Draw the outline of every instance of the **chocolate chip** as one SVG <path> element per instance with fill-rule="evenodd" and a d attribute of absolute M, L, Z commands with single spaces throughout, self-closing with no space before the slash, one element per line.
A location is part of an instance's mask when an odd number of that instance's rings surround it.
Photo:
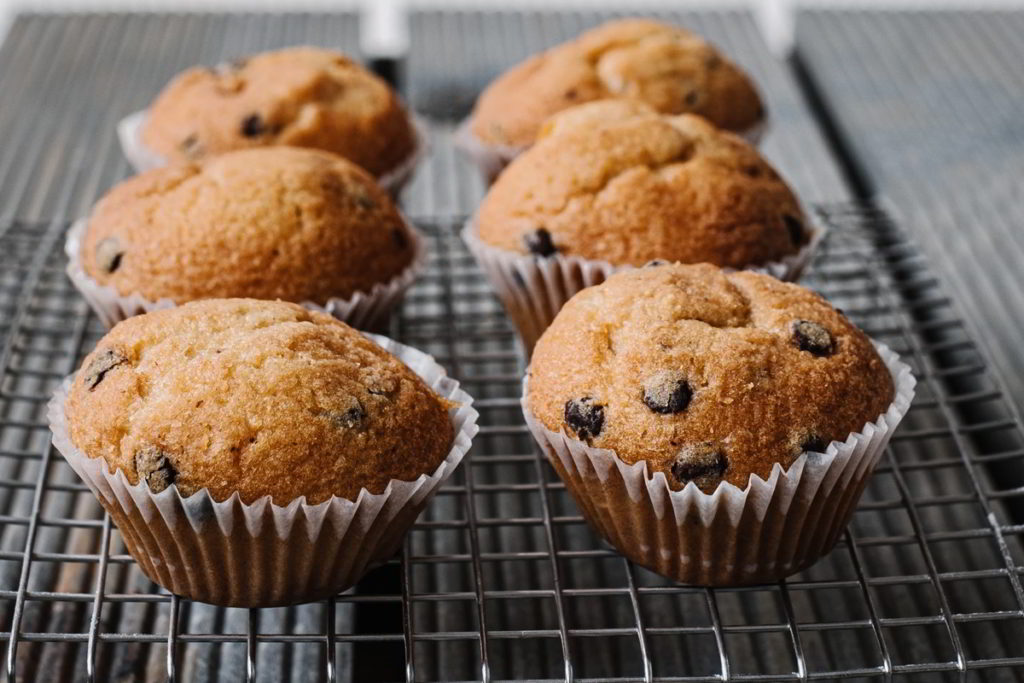
<path fill-rule="evenodd" d="M 756 164 L 751 164 L 744 167 L 743 171 L 745 175 L 752 178 L 756 178 L 760 177 L 761 173 L 761 167 Z"/>
<path fill-rule="evenodd" d="M 820 323 L 804 320 L 797 320 L 792 325 L 792 340 L 800 350 L 809 352 L 818 357 L 823 357 L 831 354 L 835 343 L 830 333 Z"/>
<path fill-rule="evenodd" d="M 715 69 L 721 65 L 721 60 L 719 56 L 715 54 L 711 54 L 706 58 L 705 63 L 706 68 L 711 69 Z"/>
<path fill-rule="evenodd" d="M 154 493 L 159 493 L 175 483 L 177 472 L 172 463 L 169 454 L 157 446 L 147 446 L 136 452 L 134 458 L 135 467 L 138 473 L 140 482 L 145 482 Z"/>
<path fill-rule="evenodd" d="M 652 259 L 643 265 L 644 268 L 651 267 L 655 267 L 667 264 L 668 262 L 662 259 Z"/>
<path fill-rule="evenodd" d="M 409 240 L 404 230 L 400 228 L 394 228 L 392 231 L 392 238 L 395 245 L 399 250 L 404 250 L 407 248 Z"/>
<path fill-rule="evenodd" d="M 179 147 L 183 155 L 190 160 L 197 160 L 203 156 L 205 152 L 204 147 L 196 134 L 191 134 L 180 143 Z"/>
<path fill-rule="evenodd" d="M 571 399 L 565 403 L 564 412 L 564 418 L 566 423 L 570 428 L 580 439 L 587 440 L 600 434 L 604 423 L 604 407 L 589 396 L 576 399 Z"/>
<path fill-rule="evenodd" d="M 114 368 L 120 365 L 128 363 L 127 357 L 113 349 L 107 348 L 96 354 L 86 369 L 83 381 L 87 389 L 91 391 L 102 381 L 107 373 Z"/>
<path fill-rule="evenodd" d="M 523 240 L 528 251 L 533 254 L 545 257 L 555 254 L 558 251 L 553 242 L 550 232 L 544 228 L 539 228 L 534 231 L 523 236 Z"/>
<path fill-rule="evenodd" d="M 365 210 L 372 210 L 377 208 L 377 203 L 364 188 L 357 186 L 350 188 L 350 194 L 359 208 Z"/>
<path fill-rule="evenodd" d="M 569 90 L 565 91 L 564 95 L 565 99 L 571 100 L 575 100 L 578 96 L 578 91 L 574 88 L 570 88 Z"/>
<path fill-rule="evenodd" d="M 699 100 L 699 93 L 695 90 L 691 90 L 686 93 L 684 97 L 684 102 L 686 106 L 691 108 L 696 106 Z"/>
<path fill-rule="evenodd" d="M 799 245 L 803 243 L 805 234 L 803 223 L 799 218 L 789 214 L 784 214 L 782 218 L 790 237 L 792 245 Z"/>
<path fill-rule="evenodd" d="M 687 408 L 693 396 L 693 391 L 685 376 L 679 371 L 666 370 L 661 371 L 650 377 L 645 381 L 643 391 L 643 402 L 651 411 L 662 414 L 673 414 L 681 412 Z"/>
<path fill-rule="evenodd" d="M 95 256 L 97 264 L 105 273 L 114 273 L 120 266 L 125 251 L 121 247 L 119 241 L 116 237 L 107 237 L 98 242 L 95 248 Z"/>
<path fill-rule="evenodd" d="M 366 417 L 366 410 L 356 397 L 349 397 L 347 407 L 340 411 L 329 413 L 329 418 L 333 424 L 339 427 L 347 429 L 353 429 L 359 427 L 363 422 Z"/>
<path fill-rule="evenodd" d="M 242 134 L 247 137 L 257 137 L 263 134 L 266 129 L 263 121 L 259 114 L 254 113 L 248 116 L 242 121 L 241 130 Z"/>
<path fill-rule="evenodd" d="M 808 433 L 800 443 L 800 451 L 803 452 L 811 451 L 816 452 L 824 452 L 830 442 L 827 441 L 822 437 L 812 433 Z"/>
<path fill-rule="evenodd" d="M 728 460 L 722 451 L 709 442 L 686 445 L 680 450 L 669 470 L 675 479 L 683 484 L 692 481 L 700 488 L 711 487 L 720 481 L 728 467 Z"/>

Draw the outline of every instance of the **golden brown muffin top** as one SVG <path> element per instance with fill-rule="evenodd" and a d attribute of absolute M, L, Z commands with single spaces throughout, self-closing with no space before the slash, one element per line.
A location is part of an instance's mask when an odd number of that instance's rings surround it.
<path fill-rule="evenodd" d="M 763 119 L 763 106 L 755 87 L 740 69 L 696 35 L 684 29 L 650 20 L 633 18 L 608 22 L 531 58 L 505 72 L 485 89 L 478 99 L 471 118 L 471 130 L 478 139 L 489 144 L 526 147 L 534 142 L 542 122 L 556 112 L 577 104 L 608 97 L 623 97 L 643 101 L 658 111 L 667 114 L 692 113 L 703 116 L 721 128 L 743 132 Z"/>
<path fill-rule="evenodd" d="M 65 406 L 72 442 L 89 457 L 105 459 L 111 471 L 121 468 L 132 485 L 144 479 L 156 493 L 173 483 L 185 497 L 205 487 L 218 502 L 237 492 L 246 504 L 268 495 L 281 506 L 303 495 L 311 505 L 335 495 L 354 500 L 362 488 L 379 494 L 391 479 L 410 480 L 434 471 L 446 457 L 454 437 L 446 400 L 439 397 L 406 365 L 361 334 L 332 317 L 285 302 L 228 299 L 197 302 L 128 319 L 114 327 L 86 358 L 75 378 Z"/>
<path fill-rule="evenodd" d="M 623 271 L 571 298 L 535 347 L 529 372 L 528 408 L 546 427 L 613 451 L 626 463 L 647 462 L 649 474 L 663 472 L 673 490 L 691 482 L 711 493 L 723 479 L 743 489 L 752 474 L 767 478 L 776 462 L 787 468 L 804 450 L 823 451 L 832 440 L 842 440 L 882 414 L 893 400 L 893 379 L 868 337 L 816 293 L 754 272 L 727 274 L 714 266 L 670 264 Z"/>
<path fill-rule="evenodd" d="M 689 263 L 705 262 L 736 268 L 760 265 L 795 253 L 810 240 L 800 203 L 782 179 L 751 145 L 693 115 L 668 116 L 643 112 L 633 113 L 618 100 L 589 103 L 557 115 L 546 125 L 544 137 L 505 168 L 482 202 L 476 218 L 479 237 L 489 245 L 520 253 L 573 255 L 620 265 L 640 265 L 654 258 Z"/>
<path fill-rule="evenodd" d="M 415 246 L 404 221 L 388 195 L 359 167 L 337 156 L 321 151 L 284 147 L 271 147 L 231 152 L 200 164 L 182 164 L 152 170 L 119 183 L 100 200 L 90 217 L 80 253 L 85 271 L 100 284 L 113 286 L 122 296 L 138 292 L 151 301 L 166 297 L 179 303 L 196 299 L 234 296 L 325 303 L 329 297 L 345 298 L 399 275 L 413 260 Z"/>
<path fill-rule="evenodd" d="M 234 149 L 272 145 L 287 145 L 323 149 L 344 156 L 379 177 L 412 154 L 417 140 L 406 111 L 387 83 L 340 53 L 313 47 L 296 47 L 264 53 L 210 68 L 193 67 L 174 78 L 151 105 L 141 134 L 144 144 L 170 161 L 196 161 Z"/>

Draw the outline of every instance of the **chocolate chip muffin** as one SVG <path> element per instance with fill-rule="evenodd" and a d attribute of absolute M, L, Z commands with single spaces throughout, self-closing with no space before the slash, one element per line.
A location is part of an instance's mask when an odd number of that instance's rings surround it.
<path fill-rule="evenodd" d="M 203 301 L 132 318 L 117 325 L 84 360 L 65 404 L 72 442 L 90 458 L 103 458 L 111 470 L 121 469 L 131 484 L 143 481 L 155 492 L 174 484 L 183 497 L 205 488 L 219 502 L 237 493 L 245 504 L 269 495 L 279 506 L 303 496 L 312 505 L 334 496 L 355 500 L 361 489 L 380 494 L 392 479 L 408 481 L 435 470 L 448 453 L 454 439 L 448 401 L 438 396 L 407 366 L 358 332 L 331 317 L 285 302 L 230 299 Z"/>
<path fill-rule="evenodd" d="M 608 22 L 569 41 L 532 57 L 501 75 L 480 95 L 470 120 L 471 133 L 484 144 L 526 147 L 533 143 L 544 120 L 553 114 L 574 105 L 608 97 L 623 97 L 641 101 L 666 114 L 691 113 L 701 115 L 720 128 L 742 132 L 762 121 L 764 114 L 760 97 L 745 73 L 697 36 L 684 29 L 645 19 L 626 19 Z"/>
<path fill-rule="evenodd" d="M 313 47 L 297 47 L 264 53 L 213 67 L 193 67 L 173 79 L 150 106 L 141 134 L 143 144 L 169 161 L 195 161 L 236 149 L 272 145 L 287 145 L 327 150 L 348 158 L 377 177 L 393 169 L 412 154 L 418 141 L 409 116 L 388 84 L 340 53 Z"/>
<path fill-rule="evenodd" d="M 551 431 L 565 430 L 570 436 L 596 447 L 610 449 L 625 463 L 647 462 L 649 474 L 663 472 L 671 488 L 677 490 L 691 482 L 709 494 L 724 480 L 744 489 L 752 474 L 766 479 L 777 462 L 786 468 L 804 451 L 822 452 L 834 440 L 843 440 L 883 414 L 894 398 L 893 378 L 869 339 L 826 301 L 810 290 L 753 272 L 726 273 L 710 265 L 665 264 L 624 271 L 576 295 L 564 307 L 536 345 L 530 366 L 527 404 L 530 412 Z"/>
<path fill-rule="evenodd" d="M 330 153 L 282 146 L 230 152 L 200 164 L 185 163 L 153 170 L 121 182 L 99 201 L 89 219 L 79 255 L 86 274 L 101 285 L 112 286 L 122 297 L 137 293 L 152 301 L 166 297 L 177 303 L 199 299 L 234 296 L 324 303 L 333 297 L 346 298 L 397 277 L 410 266 L 416 255 L 415 239 L 388 195 L 376 186 L 372 177 L 356 165 Z"/>
<path fill-rule="evenodd" d="M 689 263 L 707 262 L 723 267 L 740 268 L 756 266 L 797 254 L 812 238 L 799 202 L 786 183 L 752 146 L 693 115 L 666 116 L 607 100 L 568 110 L 548 123 L 541 139 L 508 167 L 488 192 L 476 216 L 476 232 L 484 244 L 522 254 L 577 256 L 618 265 L 640 265 L 654 258 Z"/>

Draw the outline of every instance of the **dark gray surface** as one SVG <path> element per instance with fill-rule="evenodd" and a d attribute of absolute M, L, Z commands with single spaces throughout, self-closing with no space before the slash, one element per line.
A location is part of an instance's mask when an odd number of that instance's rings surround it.
<path fill-rule="evenodd" d="M 925 263 L 891 226 L 870 213 L 832 211 L 836 226 L 808 278 L 870 333 L 907 356 L 921 380 L 918 399 L 867 491 L 846 538 L 829 557 L 781 585 L 714 591 L 676 585 L 628 564 L 590 532 L 552 470 L 540 460 L 524 431 L 517 400 L 523 364 L 511 327 L 454 231 L 482 188 L 450 146 L 451 114 L 426 101 L 435 117 L 430 158 L 416 178 L 407 206 L 430 235 L 431 265 L 392 322 L 389 334 L 436 355 L 478 400 L 483 428 L 469 459 L 418 521 L 401 559 L 375 572 L 333 606 L 336 666 L 355 680 L 465 680 L 521 678 L 562 681 L 569 673 L 586 680 L 796 680 L 1019 681 L 1024 630 L 1019 509 L 1024 483 L 1010 475 L 991 477 L 990 468 L 1022 463 L 1024 440 L 1020 423 Z M 251 658 L 259 680 L 323 680 L 326 676 L 324 617 L 332 603 L 247 613 L 172 600 L 145 581 L 95 502 L 49 445 L 42 407 L 50 390 L 103 332 L 63 275 L 63 218 L 79 215 L 98 193 L 127 171 L 113 140 L 112 122 L 147 99 L 176 68 L 269 45 L 354 39 L 343 20 L 316 16 L 141 18 L 112 15 L 73 26 L 64 18 L 21 20 L 0 53 L 0 123 L 14 144 L 0 154 L 0 194 L 9 215 L 53 221 L 0 223 L 0 639 L 8 645 L 17 613 L 17 672 L 36 680 L 83 680 L 88 661 L 96 664 L 97 680 L 161 680 L 166 674 L 166 640 L 173 635 L 180 680 L 238 681 Z M 687 15 L 760 77 L 780 120 L 765 149 L 808 197 L 846 197 L 838 169 L 784 64 L 770 60 L 745 13 Z M 466 14 L 415 19 L 409 93 L 415 103 L 426 95 L 420 79 L 473 93 L 485 75 L 468 77 L 460 61 L 433 57 L 426 46 L 451 52 L 460 40 L 491 73 L 523 48 L 502 35 L 544 35 L 549 42 L 596 18 L 592 15 L 506 15 L 467 26 Z M 117 82 L 105 80 L 116 61 Z M 143 36 L 124 28 L 146 26 Z"/>
<path fill-rule="evenodd" d="M 1024 12 L 1000 11 L 972 12 L 820 12 L 801 12 L 797 26 L 797 47 L 870 188 L 897 214 L 942 273 L 980 333 L 1019 406 L 1024 404 L 1024 354 L 1020 353 L 1024 300 L 1020 295 L 1024 260 L 1024 116 Z"/>

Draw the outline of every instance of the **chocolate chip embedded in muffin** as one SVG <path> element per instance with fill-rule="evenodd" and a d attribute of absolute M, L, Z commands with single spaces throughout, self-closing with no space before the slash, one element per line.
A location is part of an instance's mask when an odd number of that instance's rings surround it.
<path fill-rule="evenodd" d="M 177 472 L 168 453 L 156 446 L 146 446 L 135 453 L 134 462 L 140 481 L 144 481 L 154 493 L 158 493 L 173 485 L 177 477 Z"/>
<path fill-rule="evenodd" d="M 714 488 L 722 479 L 728 467 L 728 460 L 722 450 L 709 442 L 686 445 L 680 451 L 671 464 L 670 471 L 673 477 L 680 483 L 684 485 L 692 481 L 701 489 Z"/>
<path fill-rule="evenodd" d="M 120 267 L 124 252 L 117 237 L 108 237 L 101 240 L 96 244 L 95 251 L 95 256 L 97 264 L 102 271 L 106 273 L 114 273 Z"/>
<path fill-rule="evenodd" d="M 251 138 L 263 135 L 266 130 L 265 124 L 259 114 L 253 114 L 246 116 L 243 120 L 241 126 L 241 131 L 244 136 Z"/>
<path fill-rule="evenodd" d="M 112 348 L 107 348 L 95 355 L 85 371 L 84 383 L 88 390 L 93 390 L 103 380 L 107 373 L 116 367 L 128 363 L 128 358 L 118 351 Z"/>
<path fill-rule="evenodd" d="M 345 401 L 348 405 L 343 409 L 329 414 L 329 418 L 331 422 L 340 427 L 347 429 L 352 429 L 360 427 L 367 416 L 366 410 L 360 401 L 354 397 L 346 397 Z"/>
<path fill-rule="evenodd" d="M 544 228 L 539 228 L 531 232 L 527 233 L 522 237 L 528 252 L 539 256 L 546 257 L 555 254 L 557 250 L 552 239 L 550 232 Z"/>
<path fill-rule="evenodd" d="M 820 324 L 812 321 L 799 320 L 792 323 L 792 333 L 793 341 L 800 350 L 809 352 L 818 357 L 828 356 L 832 353 L 834 345 L 833 338 L 826 328 Z"/>
<path fill-rule="evenodd" d="M 692 399 L 693 391 L 684 374 L 678 371 L 664 370 L 653 375 L 644 382 L 643 395 L 643 403 L 654 412 L 664 414 L 673 414 L 678 413 L 686 409 Z"/>
<path fill-rule="evenodd" d="M 604 408 L 590 396 L 566 401 L 564 408 L 564 421 L 580 439 L 588 441 L 601 433 L 604 423 Z"/>

